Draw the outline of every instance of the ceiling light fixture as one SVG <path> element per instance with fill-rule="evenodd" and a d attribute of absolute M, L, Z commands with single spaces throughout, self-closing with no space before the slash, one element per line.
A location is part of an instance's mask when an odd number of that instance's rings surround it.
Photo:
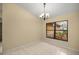
<path fill-rule="evenodd" d="M 44 20 L 48 19 L 49 17 L 49 13 L 46 13 L 46 3 L 43 3 L 44 9 L 43 13 L 40 15 L 40 18 Z"/>

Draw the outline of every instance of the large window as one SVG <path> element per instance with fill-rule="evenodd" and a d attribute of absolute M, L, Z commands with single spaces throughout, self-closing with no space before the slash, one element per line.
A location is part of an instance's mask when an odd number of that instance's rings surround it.
<path fill-rule="evenodd" d="M 47 38 L 51 38 L 59 40 L 68 41 L 68 21 L 66 20 L 62 21 L 60 21 L 48 23 L 46 23 L 46 36 Z"/>

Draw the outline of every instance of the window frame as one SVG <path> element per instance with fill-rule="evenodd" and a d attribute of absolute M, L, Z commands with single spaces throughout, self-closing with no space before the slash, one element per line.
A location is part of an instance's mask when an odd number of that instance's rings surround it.
<path fill-rule="evenodd" d="M 62 21 L 50 22 L 46 23 L 46 38 L 55 39 L 57 40 L 68 41 L 68 20 L 62 20 Z M 67 23 L 67 30 L 56 30 L 56 23 L 59 22 L 63 22 L 66 21 Z M 50 23 L 54 24 L 54 30 L 50 30 L 53 31 L 54 31 L 54 37 L 48 37 L 47 33 L 48 29 L 47 31 L 47 25 Z M 67 31 L 66 37 L 67 35 L 67 40 L 60 39 L 56 38 L 56 31 Z"/>

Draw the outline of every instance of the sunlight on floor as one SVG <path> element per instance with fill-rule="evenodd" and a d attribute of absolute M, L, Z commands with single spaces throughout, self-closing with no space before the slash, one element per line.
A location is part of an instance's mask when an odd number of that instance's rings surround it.
<path fill-rule="evenodd" d="M 57 50 L 57 53 L 60 55 L 67 55 L 67 54 L 61 51 Z"/>

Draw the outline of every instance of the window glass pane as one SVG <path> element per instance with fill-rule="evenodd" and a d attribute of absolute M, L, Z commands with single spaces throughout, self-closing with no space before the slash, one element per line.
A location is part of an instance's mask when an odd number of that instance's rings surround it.
<path fill-rule="evenodd" d="M 67 40 L 67 31 L 56 31 L 56 39 L 63 40 Z"/>
<path fill-rule="evenodd" d="M 55 38 L 54 37 L 54 31 L 47 31 L 47 37 Z"/>
<path fill-rule="evenodd" d="M 56 30 L 67 30 L 67 21 L 60 21 L 62 22 L 58 21 L 60 22 L 56 22 Z"/>
<path fill-rule="evenodd" d="M 47 23 L 47 31 L 54 30 L 54 24 L 52 23 Z"/>

